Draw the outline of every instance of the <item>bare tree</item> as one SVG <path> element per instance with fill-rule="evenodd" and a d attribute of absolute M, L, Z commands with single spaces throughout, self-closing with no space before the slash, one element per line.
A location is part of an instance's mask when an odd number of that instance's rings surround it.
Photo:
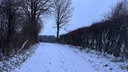
<path fill-rule="evenodd" d="M 4 45 L 3 49 L 4 47 L 4 51 L 8 52 L 7 53 L 3 52 L 8 55 L 9 55 L 10 50 L 13 48 L 14 48 L 14 40 L 15 42 L 14 38 L 15 40 L 16 30 L 16 24 L 21 24 L 17 22 L 18 19 L 20 14 L 18 13 L 20 12 L 16 12 L 19 10 L 20 2 L 20 0 L 1 0 L 1 28 L 0 28 L 3 32 L 2 33 L 3 37 L 2 35 L 2 39 L 4 39 L 3 45 L 4 43 L 3 47 Z"/>
<path fill-rule="evenodd" d="M 123 0 L 121 1 L 120 1 L 112 8 L 110 13 L 106 13 L 104 17 L 105 19 L 102 20 L 108 20 L 120 18 L 126 17 L 128 14 L 128 0 Z"/>
<path fill-rule="evenodd" d="M 28 31 L 30 32 L 28 32 L 30 36 L 33 36 L 34 40 L 38 41 L 37 40 L 38 34 L 40 30 L 39 29 L 39 21 L 41 16 L 44 15 L 49 14 L 51 10 L 52 5 L 52 1 L 50 0 L 24 0 L 23 3 L 22 7 L 24 11 L 27 16 L 28 20 L 28 25 L 27 23 L 28 27 L 25 28 L 30 29 Z"/>
<path fill-rule="evenodd" d="M 1 6 L 2 4 L 3 11 L 6 18 L 6 22 L 8 23 L 6 23 L 8 28 L 7 29 L 7 35 L 8 33 L 7 38 L 7 42 L 8 44 L 11 43 L 12 40 L 9 39 L 12 39 L 12 36 L 14 34 L 14 25 L 15 27 L 14 23 L 15 25 L 14 21 L 15 13 L 16 15 L 14 8 L 14 1 L 11 2 L 10 0 L 3 0 Z M 12 34 L 12 33 L 13 33 L 13 34 Z"/>
<path fill-rule="evenodd" d="M 60 28 L 61 28 L 66 25 L 69 21 L 72 15 L 72 10 L 73 8 L 71 6 L 72 3 L 71 0 L 54 0 L 54 6 L 55 4 L 54 8 L 55 6 L 54 10 L 55 9 L 54 15 L 56 23 L 57 33 L 57 40 L 58 42 Z"/>

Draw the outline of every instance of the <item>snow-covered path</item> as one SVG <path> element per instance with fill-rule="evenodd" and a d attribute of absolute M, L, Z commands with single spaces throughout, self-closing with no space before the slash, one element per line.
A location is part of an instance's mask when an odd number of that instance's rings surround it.
<path fill-rule="evenodd" d="M 95 71 L 93 67 L 88 63 L 87 64 L 86 60 L 76 54 L 70 47 L 63 45 L 56 44 L 46 43 L 40 43 L 39 47 L 37 49 L 30 59 L 28 59 L 22 66 L 21 64 L 21 68 L 16 70 L 16 72 L 98 72 L 96 71 Z"/>

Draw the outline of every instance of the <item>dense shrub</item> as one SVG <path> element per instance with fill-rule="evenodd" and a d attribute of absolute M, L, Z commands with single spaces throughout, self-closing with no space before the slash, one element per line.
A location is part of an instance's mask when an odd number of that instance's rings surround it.
<path fill-rule="evenodd" d="M 120 56 L 128 57 L 128 35 L 127 37 L 128 33 L 128 4 L 127 0 L 126 0 L 119 2 L 112 10 L 112 12 L 108 14 L 107 18 L 106 18 L 99 22 L 95 23 L 94 22 L 91 26 L 87 27 L 80 28 L 76 30 L 75 30 L 63 35 L 61 35 L 59 39 L 61 43 L 72 44 L 70 45 L 80 46 L 84 48 L 88 48 L 99 51 L 109 54 L 111 54 L 117 57 Z"/>

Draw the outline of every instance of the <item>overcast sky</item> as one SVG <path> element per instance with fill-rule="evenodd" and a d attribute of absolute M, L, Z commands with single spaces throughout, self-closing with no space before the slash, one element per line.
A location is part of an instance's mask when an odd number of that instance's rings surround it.
<path fill-rule="evenodd" d="M 72 6 L 74 7 L 73 16 L 71 20 L 66 29 L 68 30 L 66 31 L 62 29 L 60 32 L 60 34 L 63 34 L 76 29 L 82 27 L 91 25 L 93 22 L 100 21 L 103 17 L 104 13 L 106 13 L 110 11 L 110 9 L 120 0 L 71 0 L 73 1 Z M 56 35 L 56 31 L 54 27 L 55 25 L 55 24 L 52 18 L 50 20 L 46 20 L 43 28 L 40 34 L 43 35 Z"/>

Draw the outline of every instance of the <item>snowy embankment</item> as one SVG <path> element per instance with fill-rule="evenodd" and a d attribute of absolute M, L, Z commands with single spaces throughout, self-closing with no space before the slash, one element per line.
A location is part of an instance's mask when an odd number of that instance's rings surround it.
<path fill-rule="evenodd" d="M 96 55 L 99 54 L 92 51 L 87 50 L 83 51 L 81 51 L 75 47 L 67 45 L 52 44 L 48 43 L 40 43 L 39 47 L 37 49 L 31 58 L 30 58 L 22 65 L 21 66 L 19 70 L 18 68 L 14 71 L 17 72 L 127 72 L 127 70 L 122 70 L 120 66 L 122 64 L 126 64 L 124 63 L 118 63 L 112 62 L 108 59 L 107 58 L 102 56 L 103 55 Z"/>
<path fill-rule="evenodd" d="M 31 47 L 32 48 L 27 50 L 27 51 L 22 51 L 22 52 L 20 52 L 21 51 L 21 49 L 19 51 L 17 51 L 18 53 L 12 55 L 12 54 L 10 58 L 7 58 L 5 59 L 5 56 L 3 56 L 3 58 L 2 57 L 0 62 L 0 72 L 13 72 L 15 70 L 15 68 L 20 67 L 20 65 L 22 65 L 22 63 L 24 63 L 27 59 L 31 57 L 35 50 L 36 49 L 37 45 L 35 45 L 33 47 Z M 27 41 L 26 40 L 22 47 L 21 48 L 23 48 L 23 47 Z M 19 52 L 20 52 L 20 53 Z"/>

